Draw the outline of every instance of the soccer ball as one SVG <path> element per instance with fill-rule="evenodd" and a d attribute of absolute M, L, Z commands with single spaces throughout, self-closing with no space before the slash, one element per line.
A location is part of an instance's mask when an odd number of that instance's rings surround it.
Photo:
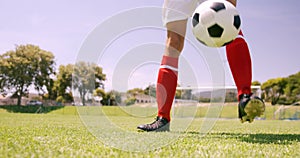
<path fill-rule="evenodd" d="M 192 19 L 192 31 L 197 40 L 207 46 L 212 47 L 220 47 L 224 46 L 234 40 L 240 31 L 241 21 L 239 14 L 235 6 L 228 2 L 224 0 L 209 0 L 200 4 L 196 9 L 193 14 Z"/>

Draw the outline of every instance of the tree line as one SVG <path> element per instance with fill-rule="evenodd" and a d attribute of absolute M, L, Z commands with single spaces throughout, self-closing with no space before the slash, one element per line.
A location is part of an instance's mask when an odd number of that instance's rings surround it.
<path fill-rule="evenodd" d="M 73 102 L 74 100 L 72 93 L 72 88 L 78 91 L 82 103 L 85 104 L 87 97 L 87 93 L 91 93 L 98 88 L 104 88 L 103 80 L 105 82 L 106 77 L 101 68 L 94 63 L 78 62 L 76 64 L 60 65 L 57 73 L 55 69 L 55 59 L 53 53 L 42 49 L 39 46 L 29 44 L 25 45 L 16 45 L 15 50 L 11 50 L 6 52 L 0 56 L 0 94 L 4 95 L 13 94 L 10 96 L 17 99 L 17 104 L 21 106 L 21 97 L 28 96 L 30 88 L 33 87 L 44 100 L 55 100 L 58 102 Z"/>
<path fill-rule="evenodd" d="M 283 78 L 274 78 L 270 79 L 263 83 L 261 83 L 258 81 L 253 81 L 252 84 L 254 86 L 261 86 L 261 97 L 265 102 L 269 102 L 273 105 L 279 104 L 280 105 L 290 105 L 296 103 L 300 104 L 300 70 L 299 72 Z M 201 94 L 193 93 L 191 89 L 187 89 L 183 90 L 176 90 L 175 98 L 178 99 L 188 100 L 192 100 L 201 102 L 221 101 L 219 100 L 223 98 L 218 98 L 202 97 Z M 149 95 L 155 97 L 156 92 L 155 91 L 155 85 L 149 85 L 146 89 L 135 88 L 127 91 L 127 93 L 130 97 L 126 101 L 133 105 L 136 95 L 141 94 Z M 237 93 L 231 90 L 227 90 L 224 97 L 225 102 L 238 102 Z M 259 89 L 254 89 L 253 92 L 257 91 Z"/>
<path fill-rule="evenodd" d="M 295 103 L 300 101 L 300 70 L 299 72 L 291 75 L 287 77 L 270 79 L 265 82 L 261 84 L 262 94 L 261 98 L 268 102 L 271 102 L 272 105 L 280 104 L 287 105 Z"/>
<path fill-rule="evenodd" d="M 67 102 L 74 102 L 74 96 L 71 90 L 75 90 L 79 95 L 80 102 L 84 105 L 94 97 L 96 96 L 101 97 L 101 103 L 104 105 L 114 105 L 121 101 L 121 93 L 113 91 L 107 92 L 104 91 L 104 81 L 106 80 L 106 76 L 103 72 L 102 68 L 93 63 L 82 62 L 78 62 L 74 64 L 60 65 L 57 72 L 55 68 L 55 57 L 51 52 L 41 49 L 39 46 L 29 44 L 25 45 L 16 45 L 15 49 L 6 52 L 0 56 L 0 94 L 5 95 L 12 94 L 12 97 L 17 98 L 17 104 L 20 105 L 22 97 L 28 96 L 30 87 L 33 87 L 44 100 L 55 100 L 60 103 Z M 300 71 L 285 78 L 278 78 L 270 79 L 263 83 L 255 81 L 251 85 L 261 85 L 262 97 L 266 102 L 271 102 L 272 105 L 279 104 L 291 104 L 300 100 Z M 125 100 L 126 104 L 134 104 L 136 94 L 143 94 L 155 97 L 155 85 L 151 85 L 145 89 L 141 89 L 137 88 L 127 91 L 128 100 Z M 175 98 L 191 98 L 191 91 L 178 91 L 177 89 Z M 227 100 L 236 101 L 236 98 L 232 97 L 232 93 L 226 95 Z M 92 93 L 92 96 L 87 95 Z"/>

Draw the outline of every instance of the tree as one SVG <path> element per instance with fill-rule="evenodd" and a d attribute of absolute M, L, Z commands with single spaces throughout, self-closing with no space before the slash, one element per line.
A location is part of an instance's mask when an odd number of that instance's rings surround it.
<path fill-rule="evenodd" d="M 68 102 L 73 101 L 73 98 L 71 94 L 72 84 L 72 75 L 74 67 L 74 65 L 70 64 L 69 64 L 65 66 L 63 65 L 59 66 L 59 71 L 56 76 L 57 79 L 56 80 L 54 84 L 55 85 L 53 90 L 55 93 L 54 95 L 53 93 L 53 98 L 62 97 L 63 99 L 64 100 Z"/>
<path fill-rule="evenodd" d="M 290 104 L 300 100 L 300 72 L 297 73 L 292 75 L 290 75 L 290 76 L 286 78 L 286 83 L 287 83 L 284 89 L 284 93 L 286 97 L 286 104 Z"/>
<path fill-rule="evenodd" d="M 128 90 L 126 93 L 134 97 L 139 94 L 145 94 L 145 90 L 144 90 L 140 88 L 133 88 L 135 89 Z"/>
<path fill-rule="evenodd" d="M 105 97 L 105 91 L 103 89 L 97 88 L 94 92 L 94 96 L 102 97 L 102 99 L 104 95 Z"/>
<path fill-rule="evenodd" d="M 95 89 L 97 90 L 94 90 L 93 94 L 95 98 L 96 96 L 96 101 L 101 103 L 101 102 L 106 95 L 105 91 L 103 89 L 99 88 Z"/>
<path fill-rule="evenodd" d="M 102 68 L 98 66 L 94 63 L 82 62 L 78 62 L 74 67 L 73 71 L 72 80 L 72 85 L 74 89 L 78 91 L 83 105 L 85 105 L 87 99 L 89 99 L 87 94 L 90 94 L 90 96 L 93 96 L 93 91 L 98 88 L 100 87 L 100 88 L 104 89 L 104 85 L 103 82 L 106 78 L 106 75 L 102 73 Z"/>
<path fill-rule="evenodd" d="M 273 105 L 277 104 L 280 98 L 284 93 L 284 91 L 287 81 L 286 83 L 286 79 L 282 78 L 277 78 L 275 79 L 271 79 L 262 84 L 261 88 L 263 91 L 265 95 L 265 97 L 264 97 L 266 101 L 271 101 L 272 106 Z"/>
<path fill-rule="evenodd" d="M 40 94 L 44 95 L 47 92 L 49 96 L 52 96 L 52 91 L 54 84 L 53 77 L 55 74 L 55 66 L 54 55 L 50 52 L 42 50 L 41 49 L 39 56 L 40 54 L 40 57 L 38 65 L 38 70 L 34 79 L 35 79 L 35 83 L 34 81 L 35 89 L 39 92 L 43 92 Z M 46 92 L 44 88 L 44 86 L 46 88 Z"/>
<path fill-rule="evenodd" d="M 104 105 L 116 105 L 121 104 L 122 100 L 121 98 L 122 94 L 119 92 L 113 90 L 111 91 L 110 91 L 106 93 L 105 94 L 103 97 L 102 101 L 101 99 L 101 104 Z"/>
<path fill-rule="evenodd" d="M 253 81 L 251 84 L 251 85 L 256 86 L 260 86 L 262 84 L 258 81 Z"/>
<path fill-rule="evenodd" d="M 147 95 L 151 96 L 155 98 L 156 98 L 156 85 L 154 84 L 152 84 L 148 86 L 144 89 L 144 94 Z"/>
<path fill-rule="evenodd" d="M 34 88 L 40 93 L 43 94 L 46 92 L 45 87 L 48 91 L 53 85 L 53 81 L 50 77 L 55 74 L 54 67 L 54 57 L 52 53 L 41 49 L 37 46 L 28 44 L 29 45 L 24 45 L 16 46 L 15 50 L 8 51 L 0 56 L 0 89 L 1 93 L 12 93 L 17 99 L 17 104 L 20 105 L 22 97 L 27 95 L 29 91 L 29 87 L 34 84 Z"/>

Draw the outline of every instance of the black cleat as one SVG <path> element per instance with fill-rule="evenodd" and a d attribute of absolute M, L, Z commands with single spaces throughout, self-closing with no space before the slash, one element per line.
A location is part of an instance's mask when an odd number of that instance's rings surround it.
<path fill-rule="evenodd" d="M 246 122 L 247 120 L 249 123 L 253 122 L 254 118 L 260 116 L 264 113 L 265 109 L 265 105 L 263 101 L 263 100 L 256 96 L 251 95 L 253 94 L 248 95 L 246 94 L 242 94 L 240 97 L 240 101 L 238 106 L 239 118 L 240 118 L 242 123 Z"/>
<path fill-rule="evenodd" d="M 156 120 L 152 123 L 151 124 L 147 124 L 139 125 L 137 128 L 140 130 L 150 132 L 150 131 L 161 132 L 166 131 L 170 131 L 170 124 L 168 120 L 162 117 L 157 116 Z"/>

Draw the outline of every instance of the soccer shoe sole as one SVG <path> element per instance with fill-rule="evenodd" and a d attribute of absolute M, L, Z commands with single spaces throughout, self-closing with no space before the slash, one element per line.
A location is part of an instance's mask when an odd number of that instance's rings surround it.
<path fill-rule="evenodd" d="M 253 122 L 253 121 L 255 117 L 263 115 L 263 114 L 265 111 L 265 105 L 261 100 L 257 99 L 254 98 L 254 99 L 249 100 L 249 101 L 246 105 L 244 109 L 244 110 L 247 115 L 243 116 L 241 120 L 242 124 L 243 123 L 247 121 L 250 123 Z"/>

